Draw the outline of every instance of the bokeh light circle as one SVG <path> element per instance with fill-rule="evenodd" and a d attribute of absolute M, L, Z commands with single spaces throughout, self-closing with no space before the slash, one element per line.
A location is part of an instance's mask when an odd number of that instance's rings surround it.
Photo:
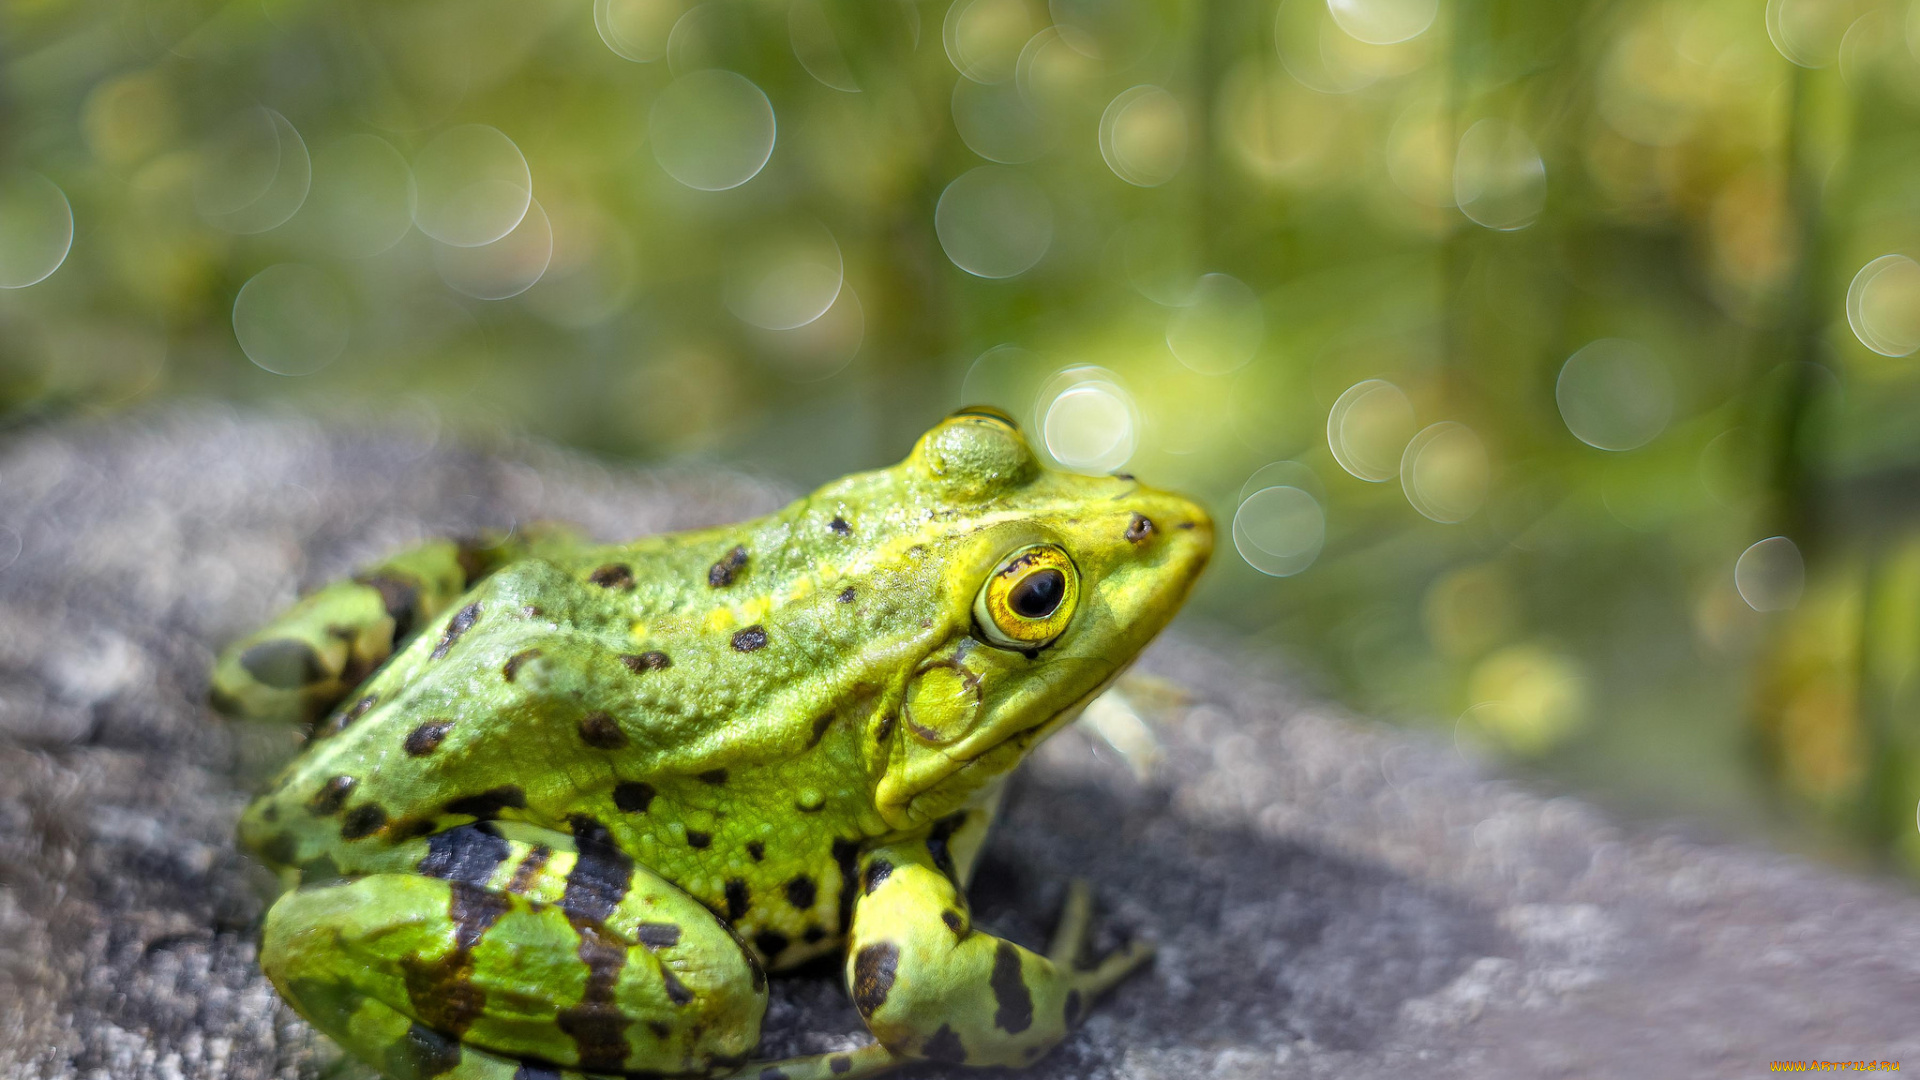
<path fill-rule="evenodd" d="M 1244 282 L 1227 274 L 1212 273 L 1201 276 L 1185 304 L 1171 316 L 1165 340 L 1177 360 L 1192 371 L 1209 375 L 1226 374 L 1246 366 L 1253 359 L 1264 337 L 1265 325 L 1259 297 Z"/>
<path fill-rule="evenodd" d="M 1246 497 L 1237 508 L 1232 525 L 1232 537 L 1237 551 L 1250 566 L 1264 574 L 1276 577 L 1293 576 L 1305 570 L 1317 559 L 1325 540 L 1326 516 L 1320 502 L 1306 491 L 1294 486 L 1278 485 L 1261 489 Z"/>
<path fill-rule="evenodd" d="M 1105 474 L 1123 467 L 1136 451 L 1141 420 L 1133 399 L 1115 376 L 1101 368 L 1089 365 L 1067 368 L 1053 377 L 1040 395 L 1038 428 L 1048 453 L 1065 468 L 1086 473 Z"/>
<path fill-rule="evenodd" d="M 1850 328 L 1861 343 L 1874 352 L 1891 357 L 1907 356 L 1920 349 L 1920 264 L 1903 254 L 1888 254 L 1869 262 L 1853 278 L 1846 297 L 1846 312 Z"/>
<path fill-rule="evenodd" d="M 1540 215 L 1546 200 L 1546 169 L 1536 146 L 1520 127 L 1495 117 L 1479 120 L 1461 136 L 1455 159 L 1453 177 L 1454 199 L 1461 212 L 1477 224 L 1498 231 L 1514 231 L 1531 225 Z"/>
<path fill-rule="evenodd" d="M 958 268 L 981 278 L 999 279 L 1017 276 L 1036 266 L 1052 244 L 1054 221 L 1052 204 L 1036 182 L 1018 170 L 1001 166 L 980 166 L 958 177 L 944 189 L 935 210 L 936 233 L 947 256 Z"/>
<path fill-rule="evenodd" d="M 1449 524 L 1465 521 L 1478 511 L 1485 502 L 1490 483 L 1490 463 L 1484 444 L 1473 430 L 1458 422 L 1444 421 L 1425 428 L 1408 442 L 1398 470 L 1406 497 L 1415 510 L 1433 521 Z"/>
<path fill-rule="evenodd" d="M 553 258 L 538 284 L 526 294 L 525 304 L 537 314 L 555 324 L 574 329 L 600 324 L 629 306 L 638 281 L 639 261 L 634 238 L 622 222 L 593 204 L 558 204 L 548 211 L 554 237 Z"/>
<path fill-rule="evenodd" d="M 833 25 L 819 0 L 791 0 L 788 13 L 789 43 L 796 58 L 817 81 L 834 89 L 850 93 L 860 93 L 861 88 L 853 74 Z"/>
<path fill-rule="evenodd" d="M 729 70 L 710 68 L 691 72 L 674 80 L 656 96 L 649 120 L 655 158 L 666 172 L 686 187 L 707 191 L 727 190 L 744 184 L 758 175 L 770 158 L 778 135 L 775 114 L 767 95 L 751 81 Z"/>
<path fill-rule="evenodd" d="M 668 39 L 675 22 L 682 16 L 684 4 L 680 0 L 594 0 L 594 19 L 596 30 L 609 49 L 625 59 L 642 63 L 657 61 L 666 55 Z"/>
<path fill-rule="evenodd" d="M 1177 174 L 1184 162 L 1188 139 L 1185 112 L 1173 95 L 1158 86 L 1142 85 L 1123 91 L 1112 100 L 1102 114 L 1099 127 L 1099 144 L 1103 158 L 1115 175 L 1135 186 L 1152 187 L 1164 184 Z"/>
<path fill-rule="evenodd" d="M 968 78 L 980 83 L 1000 83 L 1014 77 L 1022 49 L 1041 28 L 1035 21 L 1028 0 L 956 0 L 948 9 L 943 26 L 943 42 L 948 56 L 955 69 Z"/>
<path fill-rule="evenodd" d="M 1666 429 L 1674 409 L 1674 385 L 1667 367 L 1648 348 L 1633 341 L 1609 338 L 1589 343 L 1565 362 L 1556 382 L 1555 395 L 1559 411 L 1571 434 L 1586 444 L 1607 451 L 1627 451 L 1646 445 Z"/>
<path fill-rule="evenodd" d="M 539 281 L 550 265 L 554 248 L 554 236 L 550 219 L 538 201 L 533 200 L 519 223 L 509 234 L 492 243 L 475 247 L 434 246 L 434 264 L 443 281 L 458 292 L 482 300 L 504 300 L 523 293 Z"/>
<path fill-rule="evenodd" d="M 1794 64 L 1811 69 L 1825 68 L 1836 62 L 1841 41 L 1857 14 L 1858 6 L 1829 0 L 1768 0 L 1765 11 L 1765 26 L 1769 39 L 1780 54 Z"/>
<path fill-rule="evenodd" d="M 0 289 L 18 289 L 36 284 L 55 273 L 65 261 L 72 247 L 74 224 L 71 207 L 62 189 L 39 173 L 19 171 L 0 174 Z"/>
<path fill-rule="evenodd" d="M 1773 536 L 1752 544 L 1738 557 L 1734 570 L 1735 586 L 1742 599 L 1755 611 L 1764 612 L 1789 610 L 1797 606 L 1805 586 L 1805 563 L 1798 546 L 1787 536 Z"/>
<path fill-rule="evenodd" d="M 411 231 L 416 207 L 416 194 L 412 171 L 403 155 L 386 141 L 371 135 L 355 133 L 321 148 L 314 156 L 315 183 L 302 220 L 328 245 L 345 258 L 369 258 L 391 249 Z"/>
<path fill-rule="evenodd" d="M 518 227 L 532 201 L 532 181 L 528 163 L 516 144 L 498 128 L 470 123 L 449 128 L 428 142 L 415 158 L 414 169 L 417 196 L 414 223 L 427 237 L 455 247 L 476 247 L 497 241 Z"/>
<path fill-rule="evenodd" d="M 1468 679 L 1468 695 L 1475 703 L 1461 718 L 1459 726 L 1482 738 L 1490 738 L 1507 751 L 1536 755 L 1551 748 L 1582 727 L 1588 712 L 1588 682 L 1578 664 L 1568 656 L 1535 643 L 1521 643 L 1498 650 L 1476 664 Z"/>
<path fill-rule="evenodd" d="M 264 370 L 283 376 L 311 375 L 332 363 L 343 353 L 349 341 L 352 311 L 348 295 L 330 275 L 310 265 L 288 263 L 268 267 L 244 284 L 234 300 L 232 319 L 236 340 L 249 359 Z"/>
<path fill-rule="evenodd" d="M 960 77 L 956 82 L 951 105 L 955 129 L 970 150 L 987 160 L 1003 164 L 1019 164 L 1034 160 L 1048 149 L 1053 139 L 1049 126 L 1029 105 L 1015 83 L 984 84 Z"/>
<path fill-rule="evenodd" d="M 312 163 L 304 141 L 288 119 L 270 108 L 254 107 L 231 119 L 219 134 L 203 148 L 195 191 L 196 205 L 207 222 L 230 233 L 251 234 L 269 231 L 289 221 L 304 205 L 311 187 Z"/>
<path fill-rule="evenodd" d="M 963 378 L 957 405 L 990 405 L 1001 408 L 1024 422 L 1023 426 L 1030 428 L 1037 398 L 1043 385 L 1052 373 L 1043 358 L 1028 350 L 1008 342 L 986 349 L 972 362 Z"/>
<path fill-rule="evenodd" d="M 758 331 L 757 338 L 763 345 L 762 355 L 790 381 L 802 383 L 827 379 L 845 369 L 855 358 L 864 339 L 865 329 L 864 310 L 851 284 L 842 282 L 831 305 L 817 318 L 791 329 Z"/>
<path fill-rule="evenodd" d="M 1395 384 L 1384 380 L 1368 378 L 1344 390 L 1328 413 L 1327 430 L 1329 449 L 1340 467 L 1358 479 L 1376 483 L 1388 481 L 1400 475 L 1402 455 L 1415 430 L 1415 416 L 1411 402 Z"/>
<path fill-rule="evenodd" d="M 1439 0 L 1327 0 L 1328 9 L 1335 23 L 1355 40 L 1372 45 L 1393 45 L 1418 37 L 1433 25 L 1438 13 Z"/>
<path fill-rule="evenodd" d="M 724 291 L 726 307 L 741 321 L 766 330 L 793 330 L 821 318 L 835 302 L 843 286 L 844 266 L 840 248 L 832 233 L 818 222 L 806 221 L 792 224 L 743 253 L 729 269 Z"/>

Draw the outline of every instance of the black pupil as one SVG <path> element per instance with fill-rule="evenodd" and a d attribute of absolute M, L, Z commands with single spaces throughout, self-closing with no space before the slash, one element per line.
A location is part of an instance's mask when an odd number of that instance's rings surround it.
<path fill-rule="evenodd" d="M 1061 571 L 1054 569 L 1045 569 L 1028 575 L 1013 587 L 1010 594 L 1010 605 L 1017 614 L 1028 619 L 1045 619 L 1057 609 L 1065 594 L 1065 578 Z"/>

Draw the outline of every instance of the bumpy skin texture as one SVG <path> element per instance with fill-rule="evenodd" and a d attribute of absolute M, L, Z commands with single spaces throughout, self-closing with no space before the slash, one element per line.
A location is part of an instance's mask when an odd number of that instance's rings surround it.
<path fill-rule="evenodd" d="M 997 803 L 999 779 L 1110 683 L 1176 611 L 1211 552 L 1212 524 L 1196 505 L 1121 477 L 1092 478 L 1045 471 L 1004 418 L 968 411 L 935 427 L 899 467 L 841 479 L 764 520 L 604 547 L 556 529 L 468 545 L 430 544 L 312 595 L 274 624 L 229 649 L 215 669 L 215 701 L 239 715 L 318 720 L 312 744 L 244 814 L 241 840 L 294 885 L 268 913 L 261 963 L 301 1014 L 389 1077 L 520 1080 L 611 1074 L 724 1075 L 746 1066 L 766 1003 L 764 974 L 845 947 L 849 990 L 878 1041 L 861 1051 L 750 1066 L 767 1080 L 863 1075 L 916 1059 L 1022 1065 L 1051 1048 L 1095 997 L 1148 957 L 1133 947 L 1085 971 L 1076 965 L 1089 902 L 1076 890 L 1046 957 L 973 929 L 963 889 Z"/>

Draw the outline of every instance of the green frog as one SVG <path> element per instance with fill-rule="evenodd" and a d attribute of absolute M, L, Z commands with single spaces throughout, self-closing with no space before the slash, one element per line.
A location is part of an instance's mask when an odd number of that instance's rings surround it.
<path fill-rule="evenodd" d="M 554 526 L 466 543 L 431 542 L 316 592 L 218 659 L 214 703 L 234 715 L 311 722 L 311 742 L 242 816 L 239 838 L 289 886 L 265 916 L 260 963 L 281 994 L 306 1019 L 391 1080 L 578 1080 L 584 1076 L 755 1076 L 763 1080 L 847 1080 L 918 1060 L 1012 1067 L 1031 1063 L 1059 1041 L 1095 999 L 1150 957 L 1139 943 L 1083 966 L 1091 897 L 1074 885 L 1049 951 L 1038 954 L 975 927 L 964 892 L 1009 770 L 1110 685 L 1179 608 L 1212 552 L 1212 522 L 1196 504 L 1119 475 L 1092 478 L 1043 468 L 1011 419 L 974 408 L 940 422 L 897 467 L 845 477 L 758 521 L 607 546 Z M 846 986 L 876 1041 L 856 1050 L 781 1061 L 752 1061 L 767 1000 L 765 975 L 844 949 Z"/>

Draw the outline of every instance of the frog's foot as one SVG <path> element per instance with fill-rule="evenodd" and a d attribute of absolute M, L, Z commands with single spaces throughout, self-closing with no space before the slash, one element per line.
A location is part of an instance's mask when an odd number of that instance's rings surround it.
<path fill-rule="evenodd" d="M 1093 969 L 1082 971 L 1077 966 L 1090 932 L 1093 898 L 1091 886 L 1083 879 L 1076 878 L 1069 881 L 1062 912 L 1048 951 L 1048 958 L 1059 970 L 1071 972 L 1076 989 L 1088 1000 L 1104 993 L 1153 957 L 1152 945 L 1142 942 L 1132 942 L 1104 958 Z"/>
<path fill-rule="evenodd" d="M 736 1080 L 856 1080 L 881 1073 L 913 1060 L 899 1055 L 878 1043 L 873 1043 L 853 1050 L 805 1056 L 770 1062 L 751 1063 L 736 1074 Z"/>
<path fill-rule="evenodd" d="M 406 874 L 375 874 L 342 884 L 301 888 L 282 897 L 268 913 L 262 943 L 261 966 L 295 1009 L 354 1055 L 395 1080 L 572 1080 L 607 1074 L 718 1075 L 735 1071 L 756 1043 L 765 1002 L 764 977 L 728 929 L 701 905 L 665 881 L 636 866 L 628 888 L 610 894 L 600 877 L 551 904 L 473 882 Z"/>
<path fill-rule="evenodd" d="M 1151 956 L 1143 945 L 1124 949 L 1087 971 L 1075 967 L 1091 918 L 1091 896 L 1084 882 L 1071 885 L 1059 929 L 1047 955 L 1037 954 L 974 928 L 962 893 L 945 869 L 944 849 L 929 839 L 888 844 L 863 855 L 856 878 L 865 885 L 855 904 L 846 976 L 855 1004 L 880 1043 L 901 1059 L 925 1059 L 955 1064 L 1020 1066 L 1032 1063 L 1063 1039 L 1096 998 Z"/>

